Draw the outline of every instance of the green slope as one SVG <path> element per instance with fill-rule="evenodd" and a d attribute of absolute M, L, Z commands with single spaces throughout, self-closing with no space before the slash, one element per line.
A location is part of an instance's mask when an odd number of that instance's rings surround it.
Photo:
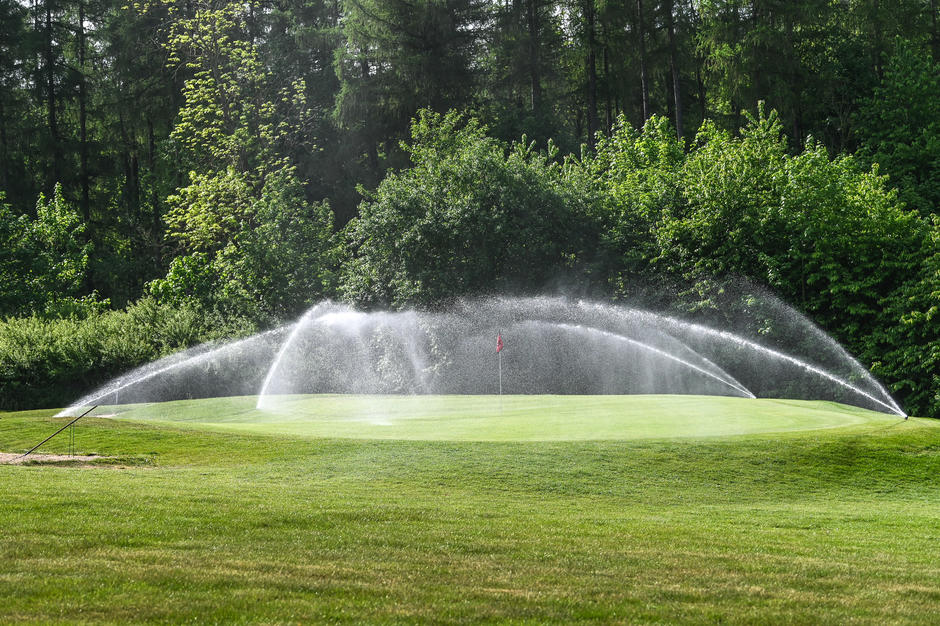
<path fill-rule="evenodd" d="M 857 425 L 892 424 L 901 418 L 829 402 L 820 402 L 703 396 L 474 396 L 361 396 L 321 395 L 280 397 L 272 410 L 257 411 L 254 397 L 212 399 L 120 407 L 100 407 L 96 413 L 112 414 L 123 419 L 168 422 L 204 428 L 309 437 L 340 437 L 390 439 L 466 441 L 523 441 L 612 440 L 735 435 L 852 427 Z"/>
<path fill-rule="evenodd" d="M 742 435 L 589 441 L 450 441 L 316 438 L 298 416 L 302 437 L 278 434 L 259 420 L 247 399 L 220 401 L 184 403 L 171 412 L 180 422 L 91 418 L 76 428 L 77 451 L 117 456 L 96 465 L 0 465 L 0 623 L 289 623 L 515 622 L 672 623 L 934 623 L 940 610 L 940 481 L 940 420 L 902 420 L 831 405 L 772 404 L 752 416 L 815 429 Z M 22 451 L 66 422 L 47 411 L 0 415 L 0 451 Z M 619 399 L 621 412 L 634 402 L 641 417 L 669 403 L 660 398 Z M 453 398 L 458 415 L 479 404 L 479 399 Z M 66 439 L 48 443 L 48 452 L 64 452 Z M 209 420 L 243 420 L 206 428 Z M 695 398 L 677 398 L 670 412 Z"/>

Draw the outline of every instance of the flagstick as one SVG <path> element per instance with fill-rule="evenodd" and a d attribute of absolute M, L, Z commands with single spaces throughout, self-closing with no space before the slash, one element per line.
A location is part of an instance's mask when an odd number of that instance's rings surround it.
<path fill-rule="evenodd" d="M 502 415 L 502 381 L 501 358 L 502 341 L 501 340 L 501 330 L 498 329 L 497 336 L 497 345 L 498 367 L 499 374 L 498 378 L 499 382 L 499 410 Z"/>
<path fill-rule="evenodd" d="M 502 413 L 502 386 L 501 363 L 501 350 L 498 354 L 499 384 L 499 405 L 500 413 Z"/>

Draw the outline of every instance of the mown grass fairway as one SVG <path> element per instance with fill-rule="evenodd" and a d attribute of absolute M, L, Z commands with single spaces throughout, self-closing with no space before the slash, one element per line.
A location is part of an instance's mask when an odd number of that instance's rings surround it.
<path fill-rule="evenodd" d="M 521 398 L 505 398 L 502 417 L 486 399 L 459 398 L 435 420 L 429 411 L 415 418 L 389 398 L 381 419 L 342 419 L 342 404 L 364 399 L 299 399 L 297 410 L 264 423 L 246 398 L 140 407 L 134 420 L 93 418 L 77 426 L 77 451 L 117 456 L 101 466 L 42 465 L 0 467 L 0 621 L 394 622 L 405 621 L 463 622 L 478 620 L 636 622 L 935 622 L 940 605 L 940 421 L 893 417 L 830 404 L 756 403 L 757 413 L 733 408 L 746 400 L 691 398 Z M 65 422 L 46 411 L 0 415 L 0 451 L 23 451 Z M 541 441 L 532 429 L 540 412 L 551 434 Z M 64 452 L 68 441 L 61 437 L 42 451 Z M 322 401 L 320 417 L 299 405 Z M 684 433 L 680 427 L 703 421 L 711 426 Z M 465 424 L 486 419 L 507 422 L 488 427 Z M 347 428 L 323 437 L 324 424 Z M 383 439 L 372 431 L 396 428 Z"/>

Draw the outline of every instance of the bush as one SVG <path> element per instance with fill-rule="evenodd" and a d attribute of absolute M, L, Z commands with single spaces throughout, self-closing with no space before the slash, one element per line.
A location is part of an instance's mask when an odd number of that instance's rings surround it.
<path fill-rule="evenodd" d="M 355 259 L 346 266 L 341 287 L 346 296 L 364 304 L 403 306 L 409 304 L 426 304 L 464 295 L 492 293 L 511 289 L 515 292 L 537 291 L 564 277 L 583 279 L 596 257 L 603 228 L 592 200 L 553 158 L 553 149 L 544 155 L 523 142 L 507 146 L 489 136 L 475 120 L 466 120 L 453 112 L 444 116 L 424 111 L 412 124 L 412 143 L 404 148 L 410 155 L 413 167 L 397 173 L 390 173 L 360 207 L 360 216 L 349 225 L 350 244 L 359 250 Z"/>
<path fill-rule="evenodd" d="M 289 166 L 268 174 L 257 190 L 250 177 L 231 168 L 205 175 L 192 173 L 191 184 L 169 199 L 172 209 L 167 218 L 171 235 L 181 243 L 184 253 L 174 259 L 165 278 L 154 280 L 149 287 L 150 294 L 162 302 L 171 304 L 194 303 L 207 310 L 214 310 L 225 316 L 248 317 L 260 321 L 282 320 L 295 316 L 318 300 L 333 294 L 338 253 L 332 230 L 332 213 L 326 203 L 309 203 L 304 196 L 303 186 Z"/>
<path fill-rule="evenodd" d="M 9 410 L 64 406 L 92 388 L 125 371 L 184 348 L 217 338 L 249 334 L 255 330 L 253 326 L 237 319 L 226 323 L 205 314 L 192 305 L 174 306 L 160 305 L 150 299 L 144 299 L 122 311 L 112 311 L 84 318 L 49 319 L 36 316 L 8 319 L 0 323 L 0 409 Z"/>
<path fill-rule="evenodd" d="M 596 158 L 584 160 L 583 167 L 606 191 L 613 224 L 608 235 L 623 260 L 614 277 L 621 293 L 630 279 L 642 278 L 653 269 L 693 288 L 675 299 L 706 316 L 709 309 L 728 310 L 740 305 L 740 276 L 770 290 L 809 316 L 877 373 L 901 398 L 908 410 L 920 414 L 938 414 L 936 367 L 940 353 L 935 320 L 938 293 L 936 235 L 917 213 L 906 209 L 876 168 L 865 169 L 853 156 L 830 158 L 824 147 L 810 139 L 800 154 L 789 154 L 777 115 L 759 109 L 757 116 L 748 115 L 748 123 L 737 137 L 706 122 L 686 154 L 665 120 L 652 117 L 640 134 L 621 123 L 610 139 L 600 142 Z"/>
<path fill-rule="evenodd" d="M 0 315 L 38 314 L 48 317 L 88 316 L 103 309 L 108 302 L 99 302 L 94 295 L 80 295 L 87 279 L 89 256 L 91 245 L 85 242 L 85 227 L 77 211 L 64 199 L 61 186 L 57 184 L 51 198 L 47 199 L 41 193 L 37 202 L 35 220 L 25 215 L 16 215 L 10 207 L 2 202 L 4 196 L 0 192 Z"/>
<path fill-rule="evenodd" d="M 929 50 L 898 39 L 895 52 L 887 62 L 881 84 L 876 87 L 871 97 L 860 101 L 860 108 L 854 118 L 860 148 L 857 155 L 867 163 L 879 165 L 883 173 L 888 175 L 892 185 L 898 188 L 901 201 L 909 208 L 929 219 L 940 204 L 940 60 L 932 59 Z"/>

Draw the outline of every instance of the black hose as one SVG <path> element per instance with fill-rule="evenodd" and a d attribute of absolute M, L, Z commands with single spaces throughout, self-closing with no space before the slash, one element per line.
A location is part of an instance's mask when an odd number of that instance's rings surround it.
<path fill-rule="evenodd" d="M 25 453 L 11 460 L 14 461 L 21 459 L 25 457 L 53 438 L 67 428 L 75 423 L 98 407 L 98 405 L 95 405 L 65 425 Z"/>

